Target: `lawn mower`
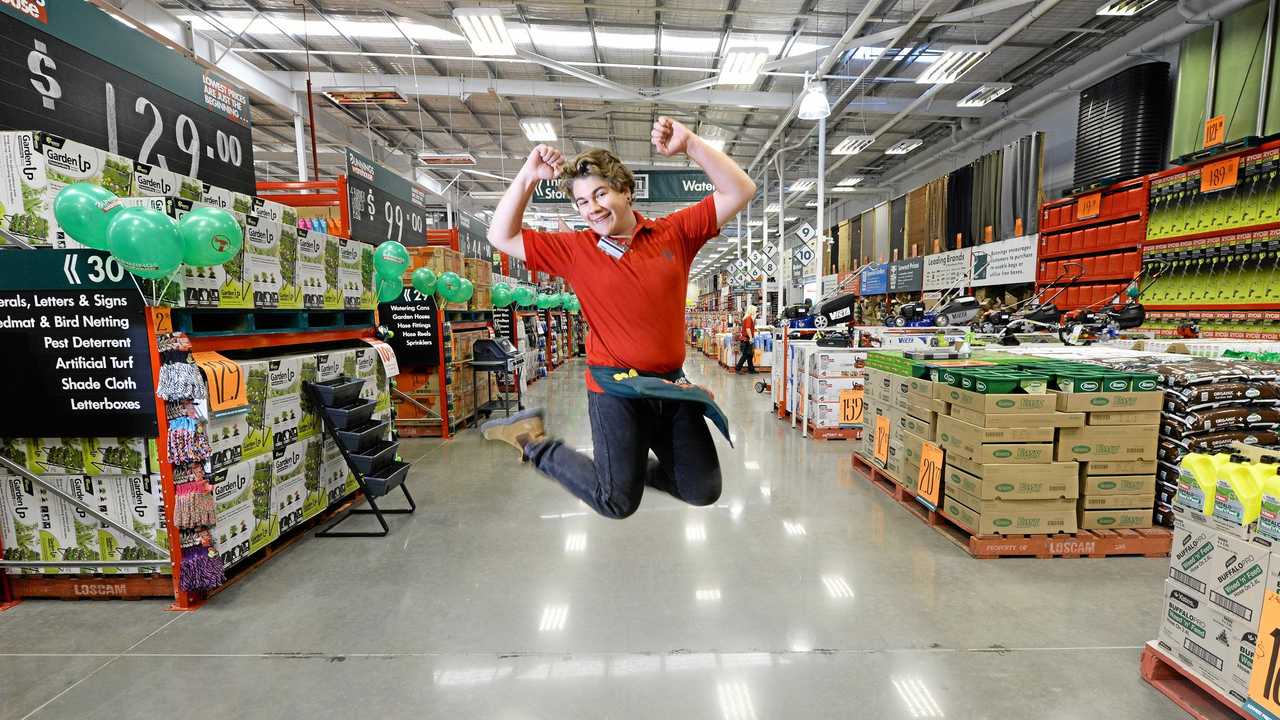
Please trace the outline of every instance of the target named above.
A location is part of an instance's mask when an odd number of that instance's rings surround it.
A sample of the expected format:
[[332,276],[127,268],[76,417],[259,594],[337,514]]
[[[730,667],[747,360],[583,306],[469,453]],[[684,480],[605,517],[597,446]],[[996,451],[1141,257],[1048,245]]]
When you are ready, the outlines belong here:
[[864,265],[847,277],[813,307],[810,312],[813,319],[813,327],[821,329],[836,325],[849,323],[854,320],[854,310],[859,300],[859,296],[856,291],[856,286],[860,282],[861,272],[870,265]]
[[1144,267],[1143,272],[1149,276],[1145,281],[1136,277],[1123,294],[1127,299],[1122,302],[1122,293],[1116,293],[1102,309],[1094,309],[1093,305],[1081,309],[1067,316],[1058,330],[1059,339],[1066,345],[1087,345],[1100,340],[1116,338],[1121,331],[1135,329],[1141,326],[1145,320],[1145,308],[1140,301],[1142,293],[1171,267],[1169,263],[1157,261]]
[[982,308],[974,296],[961,296],[962,287],[957,287],[946,291],[933,307],[928,309],[923,301],[914,301],[900,305],[897,313],[888,319],[887,325],[898,327],[942,327],[967,325],[974,321]]
[[1062,315],[1055,302],[1068,286],[1084,275],[1084,264],[1079,262],[1067,262],[1061,274],[1031,297],[1008,307],[987,312],[974,325],[975,330],[988,334],[1001,333],[1001,344],[1016,344],[1016,342],[1004,342],[1005,338],[1012,338],[1012,334],[1017,332],[1056,331],[1061,321]]

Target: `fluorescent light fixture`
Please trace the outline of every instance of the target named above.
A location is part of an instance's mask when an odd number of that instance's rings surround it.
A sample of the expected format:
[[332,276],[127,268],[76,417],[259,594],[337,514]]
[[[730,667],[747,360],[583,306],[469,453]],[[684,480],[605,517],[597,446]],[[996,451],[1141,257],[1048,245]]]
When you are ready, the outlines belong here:
[[428,166],[477,166],[477,158],[469,152],[449,152],[423,151],[418,154],[419,161]]
[[495,8],[466,8],[454,10],[453,15],[472,50],[478,56],[514,56],[516,51],[500,10]]
[[569,610],[569,605],[548,605],[544,607],[539,626],[539,632],[560,631],[565,627]]
[[771,203],[767,205],[766,210],[767,213],[777,213],[781,212],[781,205],[778,203]]
[[763,221],[759,220],[753,220],[748,223],[748,227],[758,227],[763,225]]
[[1010,91],[1014,86],[1010,83],[985,83],[968,94],[956,103],[957,107],[984,107]]
[[547,119],[525,119],[519,123],[527,139],[531,142],[555,142],[557,137],[553,123]]
[[829,595],[834,599],[850,599],[854,597],[854,592],[844,577],[840,575],[822,575],[821,580]]
[[716,83],[720,85],[752,85],[759,79],[762,67],[771,55],[768,49],[760,48],[745,47],[732,49],[725,56],[721,63]]
[[844,178],[837,183],[837,187],[852,187],[861,183],[864,178],[860,176],[851,176]]
[[788,192],[807,192],[813,189],[816,185],[816,178],[801,178],[792,182],[788,188]]
[[702,139],[704,143],[716,150],[723,152],[726,143],[726,139],[721,137],[704,137]]
[[914,82],[921,84],[952,84],[974,67],[990,54],[984,46],[953,46],[945,51],[940,58],[929,66]]
[[758,461],[748,460],[744,462],[744,468],[748,470],[759,471],[761,467]]
[[853,135],[846,138],[836,145],[830,153],[834,155],[855,155],[863,151],[875,142],[875,136],[865,135]]
[[925,142],[921,139],[910,138],[898,142],[885,151],[885,155],[904,155],[909,153],[920,147]]
[[785,222],[794,222],[799,220],[799,216],[789,216],[785,217]]
[[825,84],[819,81],[807,80],[805,89],[800,101],[798,117],[803,120],[818,120],[828,117],[830,113],[830,104],[825,92]]
[[818,202],[816,200],[812,200],[806,203],[806,208],[815,208],[818,206]]
[[1133,16],[1138,14],[1147,8],[1155,4],[1159,0],[1112,0],[1097,8],[1096,15],[1102,16]]
[[500,199],[505,193],[505,191],[482,191],[474,190],[467,193],[468,196],[474,199]]
[[354,87],[335,87],[322,89],[322,94],[335,104],[344,107],[400,107],[408,104],[408,99],[393,87],[360,88]]

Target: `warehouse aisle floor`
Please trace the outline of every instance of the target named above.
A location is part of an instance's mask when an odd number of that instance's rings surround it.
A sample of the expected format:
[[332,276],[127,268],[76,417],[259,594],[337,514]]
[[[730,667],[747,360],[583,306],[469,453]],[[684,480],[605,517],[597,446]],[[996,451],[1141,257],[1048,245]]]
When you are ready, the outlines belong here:
[[[193,613],[169,613],[164,602],[26,602],[0,615],[0,718],[221,717],[562,718],[974,718],[1177,717],[1180,711],[1138,678],[1139,647],[1157,633],[1164,559],[974,561],[869,485],[849,468],[850,443],[808,441],[767,413],[769,399],[695,352],[687,363],[691,378],[712,388],[732,418],[737,450],[720,443],[726,490],[715,507],[692,508],[650,491],[636,516],[621,522],[596,517],[570,495],[517,462],[514,451],[468,432],[451,441],[407,441],[404,454],[417,462],[411,481],[420,511],[394,520],[387,539],[305,539]],[[582,448],[590,444],[580,360],[532,386],[531,400],[548,408],[550,429]]]

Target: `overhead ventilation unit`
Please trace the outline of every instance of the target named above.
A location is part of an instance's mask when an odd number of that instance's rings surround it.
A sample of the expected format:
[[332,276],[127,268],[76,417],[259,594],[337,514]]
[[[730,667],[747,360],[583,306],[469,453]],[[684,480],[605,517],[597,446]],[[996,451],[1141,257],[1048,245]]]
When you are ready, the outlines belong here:
[[866,149],[876,141],[875,136],[865,135],[854,135],[845,138],[833,148],[831,154],[841,156],[847,156],[856,155]]
[[1157,3],[1160,0],[1111,0],[1098,8],[1096,14],[1100,16],[1133,16],[1138,14],[1149,7]]
[[1169,63],[1153,62],[1130,67],[1084,90],[1080,95],[1073,186],[1078,192],[1163,170],[1171,111]]
[[884,154],[889,155],[904,155],[909,153],[920,147],[925,142],[921,139],[909,138],[898,142],[886,150]]
[[987,83],[980,86],[955,103],[959,107],[967,107],[974,108],[986,106],[1012,90],[1013,86],[1011,83]]
[[419,161],[428,166],[442,166],[449,167],[472,166],[477,165],[477,159],[471,153],[463,152],[452,153],[444,152],[423,152],[418,155]]
[[360,87],[335,87],[322,90],[322,94],[335,104],[344,107],[399,107],[408,105],[409,101],[406,97],[393,87],[364,88]]
[[955,82],[989,55],[989,51],[985,47],[979,46],[954,46],[947,50],[924,71],[914,82],[921,84],[950,84]]

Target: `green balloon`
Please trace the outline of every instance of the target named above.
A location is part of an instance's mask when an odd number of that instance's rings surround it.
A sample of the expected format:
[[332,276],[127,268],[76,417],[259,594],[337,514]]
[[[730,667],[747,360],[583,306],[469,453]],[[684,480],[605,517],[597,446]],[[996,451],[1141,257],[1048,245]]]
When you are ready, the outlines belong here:
[[412,285],[416,290],[424,295],[431,295],[435,293],[437,282],[437,276],[431,269],[423,267],[417,269],[412,273],[411,278]]
[[581,309],[580,302],[576,295],[570,295],[565,306],[568,311],[575,314],[579,313]]
[[374,264],[378,273],[387,277],[402,275],[408,268],[410,261],[408,250],[400,243],[396,241],[386,241],[377,246],[374,253]]
[[458,297],[456,302],[469,302],[474,294],[474,284],[470,279],[462,278]]
[[385,303],[394,301],[400,297],[403,289],[402,281],[399,276],[393,277],[387,277],[379,273],[376,277],[378,298],[380,302]]
[[536,294],[533,289],[527,286],[518,286],[514,292],[515,301],[519,306],[527,308],[535,305],[537,298]]
[[126,270],[139,277],[147,279],[158,279],[168,277],[181,265],[183,252],[175,224],[167,215],[151,208],[134,207],[122,209],[114,214],[107,228],[106,238],[108,250]]
[[107,249],[107,228],[114,216],[124,209],[117,202],[117,196],[105,188],[87,183],[73,183],[63,188],[54,199],[53,208],[55,218],[59,226],[70,238],[87,247],[102,250]]
[[496,283],[491,290],[491,297],[493,305],[498,308],[504,308],[510,305],[514,301],[513,291],[511,287],[505,283]]
[[455,272],[445,272],[440,275],[437,281],[437,291],[447,302],[460,302],[456,298],[461,288],[461,279]]
[[552,308],[554,302],[552,294],[540,293],[537,298],[537,308],[544,310],[548,310]]
[[178,224],[178,233],[183,249],[183,262],[194,267],[218,266],[234,258],[243,246],[243,231],[236,219],[230,212],[219,208],[201,207],[186,214]]

